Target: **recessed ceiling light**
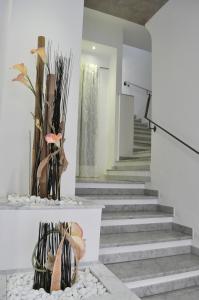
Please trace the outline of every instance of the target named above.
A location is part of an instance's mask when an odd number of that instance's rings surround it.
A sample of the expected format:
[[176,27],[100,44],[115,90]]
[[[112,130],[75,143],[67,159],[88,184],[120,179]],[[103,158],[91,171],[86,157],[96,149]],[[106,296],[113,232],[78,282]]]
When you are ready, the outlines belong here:
[[94,46],[92,46],[92,50],[96,50],[96,47]]

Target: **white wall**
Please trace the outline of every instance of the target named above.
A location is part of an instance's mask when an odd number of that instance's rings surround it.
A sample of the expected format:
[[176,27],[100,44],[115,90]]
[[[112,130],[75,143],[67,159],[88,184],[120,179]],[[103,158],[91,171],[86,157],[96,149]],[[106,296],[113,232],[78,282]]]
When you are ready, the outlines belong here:
[[[152,63],[153,101],[152,114],[154,120],[183,140],[195,148],[199,150],[199,120],[198,116],[199,106],[198,86],[199,74],[199,61],[198,57],[199,49],[199,39],[198,35],[199,21],[199,0],[172,0],[167,3],[150,21],[147,25],[152,37]],[[157,133],[153,134],[152,141],[152,186],[160,190],[161,199],[162,203],[175,207],[175,221],[184,225],[191,226],[194,230],[194,238],[195,244],[199,245],[199,192],[198,188],[199,168],[199,156],[195,154],[161,131],[157,129]]]
[[[123,45],[123,53],[122,76],[122,84],[124,81],[128,81],[150,90],[152,89],[151,76],[152,78],[152,69],[151,52],[133,47],[127,45]],[[133,95],[134,97],[134,114],[138,117],[144,119],[145,107],[146,109],[147,94],[144,90],[132,86],[128,87],[123,85],[122,87],[122,91],[124,94]]]
[[0,26],[1,30],[0,45],[0,54],[1,52],[0,59],[1,70],[0,75],[0,111],[1,109],[2,97],[4,85],[5,64],[6,53],[7,35],[8,19],[9,21],[10,14],[11,0],[1,0],[0,3]]
[[[11,82],[11,80],[17,74],[8,68],[16,63],[24,62],[28,66],[30,75],[34,78],[35,74],[35,60],[30,53],[30,49],[37,47],[37,35],[43,35],[52,40],[54,48],[58,46],[65,53],[69,52],[71,47],[74,57],[74,61],[69,103],[68,110],[68,116],[66,128],[66,142],[65,147],[66,155],[69,161],[69,167],[63,176],[62,185],[62,194],[74,194],[75,184],[76,142],[77,112],[79,81],[79,63],[80,57],[83,16],[83,0],[66,1],[64,0],[55,1],[51,0],[45,0],[41,1],[37,0],[12,0],[10,3],[9,28],[7,38],[8,43],[5,49],[6,55],[6,71],[4,75],[5,84],[3,97],[1,102],[0,127],[1,140],[0,145],[1,149],[0,164],[1,168],[0,183],[0,195],[4,195],[10,192],[24,193],[28,193],[28,171],[29,167],[28,162],[29,145],[28,140],[28,131],[33,128],[33,122],[30,113],[34,108],[34,96],[20,84]],[[4,36],[1,36],[0,40],[4,42]],[[6,10],[2,14],[6,14]]]
[[104,13],[87,8],[85,8],[84,11],[83,34],[83,39],[91,41],[113,47],[117,48],[117,92],[121,92],[122,66],[122,47],[123,43],[131,46],[150,51],[151,47],[151,43],[150,36],[145,27],[132,22],[127,21]]
[[132,156],[134,131],[133,114],[134,116],[134,97],[122,94],[121,96],[120,94],[120,101],[119,122],[119,126],[120,130],[119,135],[119,156],[128,156],[126,157]]

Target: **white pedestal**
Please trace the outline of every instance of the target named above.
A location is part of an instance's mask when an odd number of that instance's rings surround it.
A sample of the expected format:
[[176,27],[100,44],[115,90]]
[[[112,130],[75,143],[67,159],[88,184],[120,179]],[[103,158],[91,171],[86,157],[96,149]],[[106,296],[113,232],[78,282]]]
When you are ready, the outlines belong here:
[[81,205],[65,207],[63,208],[34,208],[10,206],[5,204],[1,204],[0,207],[0,270],[5,270],[23,268],[31,268],[31,258],[33,250],[38,238],[38,234],[39,222],[57,222],[72,221],[77,222],[82,226],[84,233],[84,237],[86,241],[86,254],[83,260],[85,262],[98,261],[101,218],[101,214],[102,206],[86,202]]

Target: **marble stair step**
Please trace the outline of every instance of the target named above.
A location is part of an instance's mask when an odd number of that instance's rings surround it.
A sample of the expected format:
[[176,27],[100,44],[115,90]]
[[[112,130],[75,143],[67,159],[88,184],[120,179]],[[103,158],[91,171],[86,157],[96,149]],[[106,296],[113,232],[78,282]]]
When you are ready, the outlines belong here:
[[148,123],[144,123],[140,120],[134,120],[134,125],[142,126],[148,128]]
[[[141,260],[178,255],[191,253],[191,248],[192,240],[190,235],[183,234],[172,230],[172,226],[170,222],[170,229],[165,230],[161,223],[160,225],[164,230],[156,230],[149,231],[150,226],[145,232],[139,232],[123,233],[119,235],[124,236],[122,241],[119,244],[115,243],[111,246],[103,247],[101,245],[100,252],[99,260],[105,264],[114,264],[124,262],[140,261]],[[107,234],[111,240],[111,236],[116,236],[116,234]],[[104,235],[101,232],[102,240]]]
[[140,141],[151,142],[151,136],[150,135],[134,133],[134,141]]
[[150,145],[142,145],[134,144],[133,151],[136,152],[141,152],[145,151],[149,152],[151,148],[150,149]]
[[104,212],[102,215],[102,220],[121,220],[126,219],[124,220],[135,219],[142,219],[149,218],[147,219],[158,218],[166,218],[173,217],[173,214],[159,211],[139,211],[135,212],[131,211],[121,211],[119,212]]
[[135,153],[145,151],[151,151],[151,146],[149,145],[142,145],[134,144],[133,148],[132,149],[133,153]]
[[150,171],[150,166],[149,162],[147,165],[145,161],[145,164],[130,165],[126,164],[127,165],[121,165],[113,166],[112,170],[121,171]]
[[[144,184],[143,183],[140,187],[140,183],[135,186],[134,184],[134,188],[127,188],[129,187],[123,188],[119,188],[116,186],[112,188],[108,187],[90,187],[88,184],[88,187],[76,187],[76,195],[85,197],[93,195],[94,196],[105,196],[110,195],[114,196],[115,195],[120,195],[120,197],[124,195],[128,195],[132,196],[132,195],[136,196],[141,195],[145,195],[146,192],[144,188]],[[157,191],[154,191],[154,195],[157,195]]]
[[90,194],[86,195],[86,197],[88,200],[92,200],[100,202],[101,204],[116,205],[124,205],[133,204],[158,204],[158,200],[159,200],[158,196],[148,195],[125,195],[113,195],[115,194],[105,195],[102,194],[98,195],[89,195]]
[[[174,213],[174,209],[171,207],[166,206],[162,206],[158,204],[153,204],[148,201],[144,203],[140,203],[140,201],[137,201],[137,203],[114,203],[103,202],[104,205],[105,203],[105,208],[103,209],[103,213],[114,212],[118,213],[125,212],[129,212],[127,213],[134,212],[164,212],[172,214]],[[100,203],[102,204],[101,200]]]
[[[151,219],[149,219],[149,222],[145,224],[140,223],[136,224],[132,224],[116,225],[104,225],[104,222],[102,222],[101,230],[101,234],[119,234],[135,232],[157,231],[167,230],[171,230],[172,228],[172,223],[170,222],[163,222],[151,223]],[[164,218],[162,218],[163,220],[161,221],[164,221]],[[147,221],[147,219],[144,220]]]
[[123,156],[119,158],[120,160],[116,162],[125,162],[125,163],[133,161],[131,162],[141,162],[145,160],[146,161],[150,162],[151,160],[151,154],[149,153],[150,154],[145,154],[145,153],[142,155],[138,154],[138,155],[135,153],[133,153],[132,156],[127,156],[125,157]]
[[108,179],[115,180],[113,179],[119,180],[133,182],[140,182],[145,183],[150,181],[150,176],[137,176],[127,175],[111,174],[107,174],[106,177]]
[[134,138],[134,148],[135,146],[138,147],[150,147],[151,145],[151,141],[139,140],[138,140]]
[[113,176],[130,176],[135,177],[133,176],[138,177],[149,177],[150,175],[150,171],[144,170],[123,170],[113,169],[109,169],[111,170],[107,170],[107,174]]
[[142,130],[146,132],[148,132],[150,129],[146,126],[144,126],[140,124],[134,124],[134,130]]
[[143,297],[185,288],[188,287],[195,286],[199,284],[199,256],[189,253],[190,254],[185,254],[143,260],[127,262],[111,264],[106,265],[116,276],[126,283],[126,286],[136,293],[139,297]]
[[100,242],[100,248],[116,247],[123,246],[136,245],[145,244],[156,243],[172,241],[180,240],[184,240],[191,239],[191,236],[177,231],[170,230],[168,231],[161,231],[143,232],[126,233],[120,234],[111,234],[101,235]]
[[158,295],[150,296],[142,298],[144,300],[199,300],[199,286],[193,286],[195,287],[191,287],[182,289],[169,292],[165,293],[162,293]]
[[151,157],[151,151],[149,150],[145,150],[147,151],[137,151],[137,153],[136,153],[131,156],[128,156],[124,157],[126,156],[121,156],[120,159],[121,160],[131,159],[130,160],[137,158],[140,158]]
[[148,136],[151,136],[151,130],[148,128],[134,128],[134,134],[138,133],[139,134],[144,134]]
[[138,128],[134,127],[134,134],[145,134],[149,136],[151,136],[151,130],[144,128]]
[[145,159],[146,158],[142,158],[142,160],[139,160],[131,159],[124,161],[126,160],[120,160],[115,162],[114,165],[115,168],[124,167],[141,167],[143,166],[150,167],[150,161]]

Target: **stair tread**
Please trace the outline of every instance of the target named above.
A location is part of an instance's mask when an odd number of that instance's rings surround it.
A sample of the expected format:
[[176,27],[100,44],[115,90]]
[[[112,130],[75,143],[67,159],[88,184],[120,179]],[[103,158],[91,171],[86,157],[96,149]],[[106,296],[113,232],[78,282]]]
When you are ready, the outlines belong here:
[[148,172],[148,170],[144,171],[146,170],[125,170],[121,169],[123,170],[117,169],[107,169],[107,172],[113,172],[118,173],[122,172],[120,173],[130,172],[134,173],[138,172],[136,173],[143,172],[141,173]]
[[114,171],[150,171],[150,166],[149,164],[147,165],[134,165],[136,166],[131,165],[115,166],[111,169],[109,170]]
[[87,198],[90,200],[115,200],[119,202],[121,200],[146,200],[157,199],[159,198],[155,196],[145,195],[96,195],[98,196],[92,195],[85,195],[82,197]]
[[119,182],[124,181],[122,182],[138,183],[145,183],[150,181],[150,176],[138,175],[136,176],[132,175],[112,174],[108,174],[106,175],[107,179],[117,180]]
[[143,260],[126,262],[111,264],[106,265],[112,272],[124,282],[130,282],[143,280],[151,278],[155,278],[169,275],[182,273],[190,271],[199,270],[199,256],[192,254],[183,254],[179,255],[165,257],[155,258]]
[[[127,180],[122,181],[122,180],[113,179],[105,177],[106,178],[78,178],[76,179],[76,183],[110,183],[121,184],[123,183],[128,184],[132,184],[132,182],[131,180],[127,181]],[[142,185],[143,181],[139,180],[136,179],[133,183],[139,183],[137,184],[141,183]]]
[[195,286],[197,287],[186,288],[175,291],[165,293],[157,295],[141,298],[144,300],[181,300],[198,300],[199,298],[199,286]]
[[167,217],[171,217],[174,215],[165,212],[155,211],[136,211],[138,212],[130,211],[125,211],[123,212],[103,212],[102,216],[102,220],[107,220],[124,219],[129,219],[146,218],[152,218]]
[[101,235],[100,244],[100,248],[114,247],[120,246],[135,245],[153,243],[171,241],[190,239],[192,237],[189,235],[183,234],[183,233],[171,230],[167,230],[169,231],[154,231],[138,232],[122,233],[116,234],[118,233],[110,234],[105,234]]

